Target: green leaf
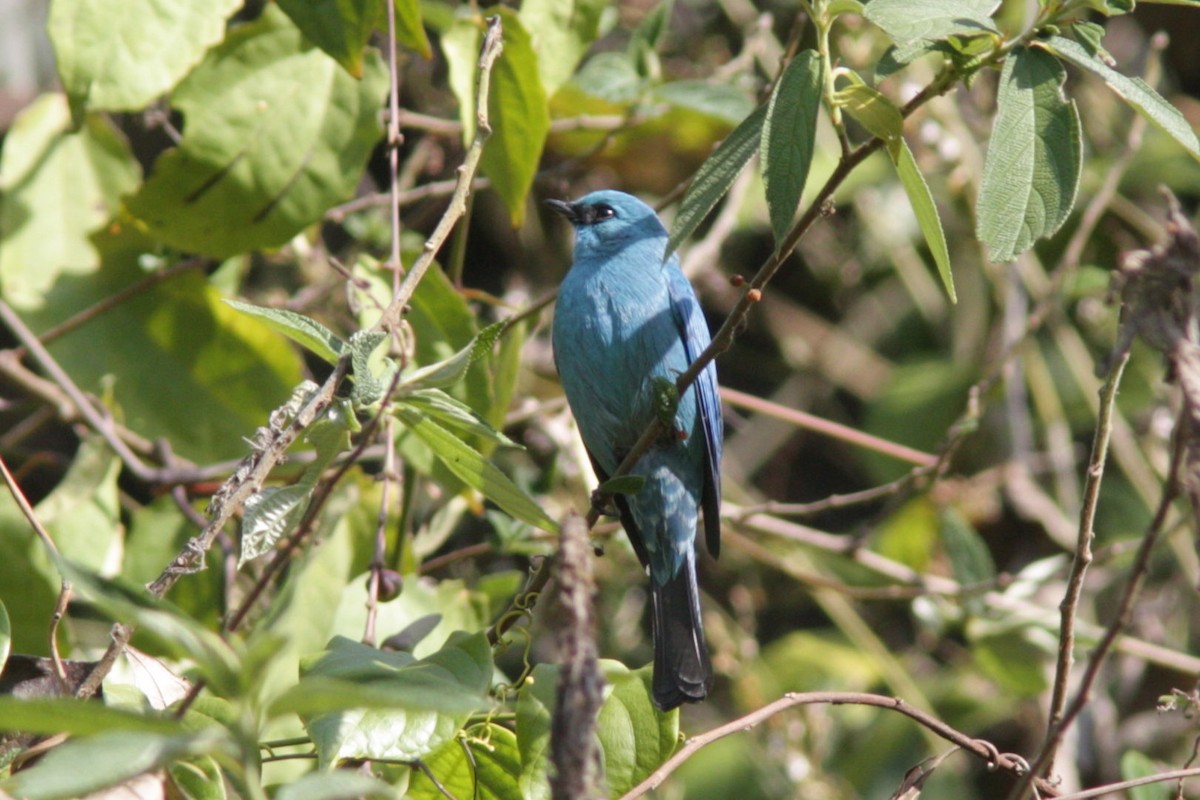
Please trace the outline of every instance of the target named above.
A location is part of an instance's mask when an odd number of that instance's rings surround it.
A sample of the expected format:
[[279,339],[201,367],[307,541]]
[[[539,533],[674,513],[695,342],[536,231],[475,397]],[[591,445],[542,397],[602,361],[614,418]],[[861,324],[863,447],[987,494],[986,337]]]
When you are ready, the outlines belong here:
[[934,199],[910,149],[901,136],[889,150],[895,164],[898,176],[905,190],[917,221],[936,265],[948,296],[952,302],[957,302],[947,242]]
[[[1121,755],[1120,762],[1120,775],[1122,779],[1127,781],[1150,777],[1165,770],[1147,755],[1137,750],[1128,750]],[[1165,781],[1134,787],[1127,790],[1129,800],[1170,800],[1174,797],[1179,797],[1172,789],[1173,783]]]
[[370,798],[374,800],[388,800],[397,797],[396,789],[376,777],[347,770],[336,770],[328,773],[308,773],[296,780],[282,785],[274,795],[274,800],[344,800],[348,798]]
[[952,36],[962,36],[999,33],[990,16],[999,4],[998,0],[872,0],[865,5],[863,12],[867,19],[881,28],[897,43],[920,41],[943,41]]
[[[84,390],[111,397],[127,426],[148,439],[168,438],[175,453],[201,464],[242,456],[248,448],[244,439],[286,400],[301,378],[299,353],[264,324],[226,306],[201,271],[188,271],[140,290],[120,305],[119,313],[100,314],[49,345],[51,354]],[[138,262],[148,243],[132,229],[113,237],[107,233],[97,236],[104,268],[85,278],[59,282],[45,298],[43,311],[27,319],[36,332],[43,330],[145,278]]]
[[66,474],[50,494],[36,505],[36,514],[51,535],[61,556],[95,572],[114,572],[120,562],[123,545],[121,513],[117,481],[121,468],[120,461],[100,436],[86,438],[79,448]]
[[[426,59],[432,58],[433,52],[423,24],[421,7],[419,0],[396,0],[395,5],[397,38],[401,44],[413,50]],[[386,28],[386,20],[381,27]]]
[[0,289],[7,302],[19,309],[37,309],[43,304],[44,296],[61,276],[94,273],[101,259],[88,235],[107,223],[120,206],[120,196],[136,187],[142,174],[127,147],[105,119],[97,116],[87,117],[78,131],[70,132],[71,120],[64,95],[43,95],[17,116],[6,136],[0,156]]
[[347,343],[321,324],[306,316],[290,310],[263,307],[240,301],[226,298],[224,302],[235,309],[260,319],[271,328],[293,340],[330,364],[336,364],[340,357],[347,347]]
[[472,9],[461,6],[458,16],[449,28],[442,33],[440,45],[448,67],[448,84],[458,103],[459,116],[463,129],[463,144],[469,144],[475,137],[477,119],[475,94],[479,54],[482,40],[482,21],[474,14],[464,15]]
[[547,531],[557,531],[557,525],[534,500],[482,455],[427,415],[402,406],[397,408],[396,414],[406,426],[432,449],[434,453],[448,469],[466,484],[478,491],[513,517]]
[[209,683],[211,689],[219,695],[227,696],[234,693],[241,680],[241,666],[237,655],[229,643],[167,602],[153,597],[141,585],[133,585],[123,579],[106,579],[64,560],[59,562],[60,571],[72,584],[78,596],[88,601],[117,621],[134,625],[140,633],[152,637],[174,657],[191,659],[200,673]]
[[1190,124],[1180,111],[1173,106],[1140,78],[1126,76],[1113,69],[1078,43],[1060,36],[1054,36],[1047,40],[1035,40],[1035,44],[1082,68],[1089,70],[1104,80],[1108,86],[1155,126],[1173,138],[1186,149],[1191,156],[1200,159],[1200,142]]
[[53,800],[83,796],[164,766],[177,759],[212,753],[220,753],[231,756],[236,753],[235,746],[220,729],[213,728],[187,735],[164,735],[142,731],[115,731],[73,740],[54,748],[32,768],[20,772],[0,785],[0,790],[27,800]]
[[137,713],[107,706],[103,702],[78,700],[74,698],[17,697],[0,695],[0,729],[50,735],[61,733],[76,735],[86,735],[110,731],[137,731],[164,734],[178,734],[184,732],[183,723],[172,715],[161,716],[153,713]]
[[634,62],[626,52],[610,51],[596,54],[587,61],[572,81],[573,85],[586,94],[616,104],[630,103],[637,99],[643,91],[645,83]]
[[852,82],[847,86],[835,92],[832,98],[833,103],[843,109],[873,135],[888,144],[890,149],[894,149],[897,141],[902,138],[903,118],[898,108],[885,96],[877,90],[866,85],[861,78],[852,73]]
[[503,51],[493,67],[488,105],[492,132],[481,159],[480,168],[491,180],[493,189],[498,193],[508,210],[514,228],[519,228],[524,221],[526,199],[538,167],[550,123],[546,94],[538,70],[538,62],[531,38],[516,13],[500,6],[495,10],[502,20],[503,32]]
[[597,488],[597,492],[606,495],[635,495],[640,493],[644,487],[646,479],[640,475],[622,475],[603,482]]
[[[607,684],[604,701],[597,720],[597,731],[609,795],[616,797],[623,795],[647,777],[673,753],[678,743],[678,711],[663,713],[656,710],[651,699],[652,670],[650,666],[634,671],[615,661],[601,660],[600,665]],[[535,667],[531,677],[518,694],[516,728],[522,763],[521,786],[526,797],[535,800],[550,797],[545,783],[551,720],[556,702],[560,668],[544,664]]]
[[755,106],[742,90],[733,85],[694,80],[684,80],[663,84],[653,89],[649,96],[651,102],[663,102],[709,115],[735,125],[755,110]]
[[407,395],[399,402],[414,409],[419,413],[427,414],[445,426],[462,434],[478,436],[501,445],[516,447],[520,446],[495,428],[479,415],[467,406],[439,389],[422,389]]
[[761,134],[761,160],[770,220],[777,250],[781,246],[791,224],[802,195],[814,152],[816,128],[822,97],[823,84],[821,60],[814,50],[806,50],[795,57],[788,65],[772,92]]
[[[340,637],[331,642],[329,652],[309,666],[297,687],[284,694],[272,707],[273,715],[293,711],[303,714],[319,713],[304,723],[315,743],[322,768],[346,758],[387,758],[409,761],[424,757],[455,736],[472,712],[485,706],[485,695],[491,683],[493,668],[490,649],[485,634],[459,634],[431,656],[397,666],[397,659],[379,658],[379,651]],[[360,662],[354,682],[326,675],[344,674],[356,657]]]
[[439,362],[421,367],[405,375],[398,386],[398,393],[403,394],[426,389],[443,389],[454,385],[465,377],[471,365],[490,352],[494,344],[506,327],[506,323],[502,321],[493,324],[481,331],[465,346],[451,357]]
[[1014,629],[997,634],[980,637],[972,640],[970,650],[977,666],[1005,691],[1023,697],[1033,697],[1045,691],[1048,685],[1045,669],[1046,653],[1028,639],[1025,631]]
[[227,18],[242,6],[241,0],[181,0],[164,4],[153,0],[55,0],[50,6],[47,28],[55,51],[55,63],[77,119],[81,119],[85,110],[130,111],[141,109],[168,92],[202,59],[206,51],[224,38]]
[[597,733],[602,749],[606,780],[611,794],[622,796],[647,777],[673,753],[678,743],[678,710],[663,714],[654,707],[651,697],[652,670],[649,665],[633,672],[617,662],[602,661],[605,680],[611,685],[611,691],[606,697],[597,721]]
[[182,800],[227,800],[226,785],[226,777],[215,759],[210,756],[200,756],[184,761],[177,761],[167,766],[171,782],[171,794]]
[[313,423],[305,432],[304,437],[315,448],[315,457],[295,484],[283,487],[270,487],[253,494],[245,503],[242,524],[241,550],[238,563],[238,568],[273,549],[278,540],[295,529],[303,515],[320,477],[335,457],[348,448],[351,412],[335,404],[324,416]]
[[126,203],[154,237],[182,250],[223,258],[245,250],[282,245],[355,190],[365,163],[380,134],[378,110],[387,87],[386,68],[374,52],[366,59],[363,80],[356,81],[320,50],[309,46],[300,31],[273,5],[268,5],[260,18],[234,30],[172,93],[172,104],[185,115],[186,126],[181,146],[159,158],[148,181]]
[[978,532],[960,512],[953,508],[947,508],[941,512],[940,533],[943,547],[950,563],[953,576],[960,585],[967,586],[976,585],[993,580],[996,576],[995,565],[986,545]]
[[423,761],[426,767],[441,785],[440,789],[422,770],[414,770],[406,797],[412,800],[444,800],[446,793],[457,798],[478,798],[482,800],[525,800],[519,784],[521,765],[516,735],[508,729],[493,723],[485,723],[469,728],[464,738],[447,742]]
[[759,147],[768,110],[764,104],[743,120],[717,148],[698,170],[682,200],[679,211],[675,218],[664,255],[664,260],[678,248],[679,244],[689,237],[728,190]]
[[978,203],[977,236],[986,243],[991,261],[1010,261],[1038,240],[1055,233],[1067,218],[1075,201],[1081,169],[1082,147],[1078,112],[1074,102],[1065,100],[1062,89],[1066,71],[1054,57],[1042,51],[1019,48],[1010,53],[1001,76],[997,100],[998,110],[987,152]]
[[278,5],[306,37],[335,60],[350,74],[356,78],[362,78],[364,51],[373,30],[380,27],[386,30],[386,6],[384,0],[279,0]]
[[610,28],[615,17],[607,0],[525,0],[520,4],[519,17],[524,28],[530,32],[537,58],[540,80],[547,97],[552,96],[559,87],[569,80],[583,56],[594,41]]

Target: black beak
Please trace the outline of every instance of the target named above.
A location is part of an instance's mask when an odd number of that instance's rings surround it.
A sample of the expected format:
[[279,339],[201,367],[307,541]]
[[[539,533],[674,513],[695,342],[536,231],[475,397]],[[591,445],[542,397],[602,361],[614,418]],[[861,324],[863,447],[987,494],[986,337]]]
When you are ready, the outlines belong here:
[[548,199],[544,201],[547,206],[557,213],[565,218],[573,224],[577,223],[579,220],[578,208],[576,204],[555,199]]

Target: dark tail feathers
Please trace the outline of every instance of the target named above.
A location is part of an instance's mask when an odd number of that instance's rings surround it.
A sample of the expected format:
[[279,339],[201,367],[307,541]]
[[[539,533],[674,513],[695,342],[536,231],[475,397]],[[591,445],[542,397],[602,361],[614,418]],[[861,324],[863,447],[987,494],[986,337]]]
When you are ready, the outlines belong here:
[[659,585],[651,578],[653,614],[652,618],[655,655],[653,675],[653,699],[659,710],[668,711],[686,702],[696,702],[705,699],[711,686],[712,672],[702,627],[694,554],[690,552],[678,573],[664,585]]

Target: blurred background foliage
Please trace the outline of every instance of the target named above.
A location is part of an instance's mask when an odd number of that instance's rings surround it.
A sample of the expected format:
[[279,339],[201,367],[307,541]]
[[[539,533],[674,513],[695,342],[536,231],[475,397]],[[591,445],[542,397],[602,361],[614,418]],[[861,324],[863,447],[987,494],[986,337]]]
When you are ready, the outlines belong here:
[[[1130,142],[1135,114],[1093,75],[1072,70],[1067,91],[1079,103],[1085,144],[1080,199],[1063,229],[1007,265],[988,262],[973,213],[995,106],[996,70],[931,102],[907,122],[905,135],[937,202],[953,263],[957,303],[949,303],[904,192],[882,152],[855,170],[772,283],[718,367],[721,384],[752,399],[726,398],[725,496],[730,509],[721,561],[703,563],[705,622],[719,680],[709,702],[681,711],[681,730],[694,735],[796,690],[874,691],[895,695],[1008,752],[1029,753],[1039,745],[1057,645],[1058,608],[1078,524],[1082,473],[1096,424],[1098,361],[1112,348],[1118,316],[1105,291],[1122,252],[1160,239],[1165,184],[1193,215],[1200,200],[1200,164],[1154,127]],[[7,234],[17,227],[16,199],[91,214],[36,233],[62,246],[56,255],[9,238],[0,253],[4,297],[38,334],[133,286],[132,296],[53,340],[50,351],[74,382],[106,403],[149,459],[156,439],[212,474],[184,485],[192,514],[130,471],[76,417],[59,415],[61,391],[1,376],[0,450],[62,550],[97,571],[149,582],[196,531],[194,519],[256,430],[306,374],[323,380],[329,366],[219,301],[228,295],[307,314],[345,338],[379,316],[347,278],[387,285],[389,156],[374,119],[386,93],[383,58],[360,59],[361,82],[323,63],[310,68],[361,93],[360,130],[345,130],[346,182],[299,233],[251,246],[190,222],[176,233],[137,229],[116,213],[124,201],[172,211],[147,185],[165,166],[156,160],[201,124],[187,117],[188,96],[85,118],[87,137],[51,153],[63,176],[42,195],[21,193],[11,142],[34,129],[74,130],[71,104],[59,94],[42,1],[0,0],[0,123]],[[420,365],[450,357],[487,324],[525,309],[554,289],[570,261],[569,233],[538,202],[617,187],[656,203],[669,223],[681,192],[715,145],[763,99],[790,46],[812,47],[813,28],[792,2],[587,3],[599,38],[579,50],[580,68],[542,74],[550,130],[527,197],[514,206],[484,183],[410,305],[411,358]],[[383,639],[434,613],[437,627],[414,653],[423,657],[454,630],[481,631],[518,592],[531,557],[552,551],[551,537],[498,511],[446,470],[420,439],[399,436],[400,492],[387,513],[385,559],[404,584],[377,624]],[[1132,774],[1131,752],[1159,770],[1184,765],[1197,735],[1194,717],[1155,711],[1159,696],[1194,687],[1198,668],[1194,523],[1180,506],[1125,637],[1059,761],[1067,785],[1092,785]],[[901,716],[870,708],[806,706],[707,747],[657,792],[661,798],[888,797],[911,766],[947,748]],[[478,445],[552,517],[586,507],[592,483],[552,368],[546,309],[516,328],[451,391],[522,447]],[[250,619],[284,638],[266,681],[293,682],[297,660],[324,647],[331,632],[360,636],[383,469],[380,447],[370,447],[328,500],[313,549],[282,574]],[[478,45],[462,27],[472,8],[422,3],[428,53],[414,32],[401,53],[400,197],[405,265],[441,216],[464,148],[462,92]],[[1079,609],[1082,658],[1108,616],[1157,501],[1168,461],[1173,399],[1160,356],[1137,345],[1124,377],[1096,530],[1097,556]],[[751,275],[774,249],[760,177],[749,169],[680,254],[715,330],[739,297],[730,279]],[[1180,6],[1143,5],[1106,21],[1104,45],[1124,74],[1148,76],[1196,129],[1200,124],[1200,12]],[[11,503],[0,503],[0,593],[11,617],[13,651],[43,656],[59,577]],[[651,659],[644,586],[631,549],[614,522],[600,523],[597,569],[600,654],[636,668]],[[246,594],[258,567],[235,573],[236,537],[230,530],[204,572],[182,579],[169,600],[211,628]],[[966,756],[955,756],[927,781],[923,798],[999,797],[1009,784]],[[889,43],[876,28],[853,14],[840,17],[830,43],[839,63],[872,77]],[[799,409],[918,452],[868,448],[781,418],[777,410]],[[957,447],[947,473],[857,502],[844,497],[903,478],[953,438]],[[93,658],[107,631],[79,606],[59,638],[72,658]],[[928,57],[877,82],[900,105],[933,78],[939,60]],[[818,186],[836,165],[840,144],[823,116],[808,187]],[[555,659],[545,603],[528,626],[534,661]],[[234,24],[290,26],[276,9],[253,1],[235,13]],[[1037,3],[1005,0],[995,15],[1001,30],[1020,30]],[[1115,169],[1120,179],[1085,238],[1077,238],[1081,217]],[[523,671],[521,645],[498,654],[497,669],[511,680]],[[302,114],[271,136],[304,136]],[[554,7],[526,1],[526,22]],[[295,723],[263,732],[270,739],[296,733]],[[484,161],[484,176],[516,167]],[[6,330],[0,337],[7,354],[20,344]],[[1171,35],[1165,50],[1151,41],[1159,29]]]

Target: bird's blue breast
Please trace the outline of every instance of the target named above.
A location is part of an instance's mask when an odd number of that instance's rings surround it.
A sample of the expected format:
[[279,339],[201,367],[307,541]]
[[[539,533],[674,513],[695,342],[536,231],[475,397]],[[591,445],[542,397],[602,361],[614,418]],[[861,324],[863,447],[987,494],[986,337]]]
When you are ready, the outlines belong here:
[[[672,305],[669,284],[670,270],[679,270],[675,261],[662,264],[663,241],[637,242],[603,258],[589,256],[586,240],[576,249],[576,262],[560,287],[553,327],[553,339],[561,381],[571,404],[584,443],[602,471],[611,475],[654,417],[654,376],[674,381],[690,362]],[[704,478],[704,435],[699,429],[695,391],[682,395],[675,423],[682,440],[660,441],[641,459],[633,472],[646,477],[646,486],[628,501],[656,579],[663,582],[675,574],[693,542]]]

